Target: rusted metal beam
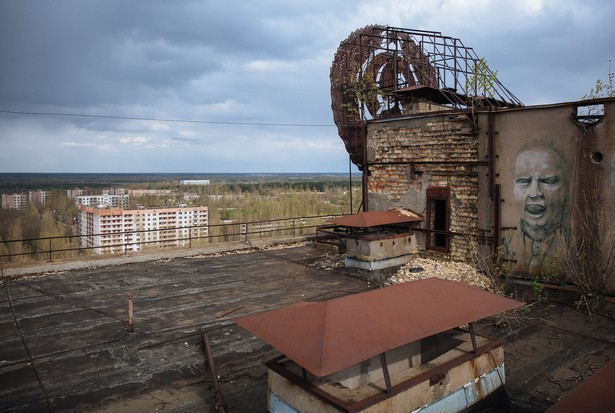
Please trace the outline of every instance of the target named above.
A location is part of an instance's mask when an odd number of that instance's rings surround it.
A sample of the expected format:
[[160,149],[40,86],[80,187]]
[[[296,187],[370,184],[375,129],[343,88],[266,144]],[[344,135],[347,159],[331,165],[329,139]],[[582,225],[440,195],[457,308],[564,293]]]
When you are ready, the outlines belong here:
[[205,351],[212,381],[214,389],[214,399],[217,413],[226,413],[225,406],[223,395],[220,386],[214,362],[210,343],[209,338],[207,334],[201,334],[202,342],[202,346]]
[[386,359],[386,355],[384,352],[380,354],[380,360],[384,378],[386,388],[386,392],[389,397],[391,394],[392,388],[390,376]]
[[239,306],[230,310],[224,312],[220,314],[216,315],[216,318],[221,318],[232,313],[241,309],[245,306],[242,305],[240,306]]

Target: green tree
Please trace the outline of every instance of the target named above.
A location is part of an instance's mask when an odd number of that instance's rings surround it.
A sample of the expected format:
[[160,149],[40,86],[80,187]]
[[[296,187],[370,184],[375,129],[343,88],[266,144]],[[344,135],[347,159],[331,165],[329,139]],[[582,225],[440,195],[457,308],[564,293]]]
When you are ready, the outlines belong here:
[[[51,210],[45,210],[42,215],[40,222],[40,238],[50,237],[50,239],[42,239],[36,242],[38,251],[50,251],[56,251],[68,248],[68,240],[64,238],[51,238],[54,237],[61,237],[67,235],[66,231],[62,225],[58,223]],[[60,257],[67,255],[63,252],[58,253],[53,253],[53,256]]]
[[[607,97],[615,97],[615,91],[613,86],[615,75],[609,67],[608,80],[607,82],[603,82],[601,79],[597,79],[595,87],[591,89],[587,94],[583,96],[583,100],[592,99]],[[611,65],[611,60],[609,60],[609,66]]]
[[[485,58],[480,59],[475,61],[472,73],[466,77],[466,94],[478,96],[493,97],[497,95],[495,87],[497,83],[497,75],[498,71],[491,71]],[[475,93],[470,93],[472,91]]]
[[[22,232],[22,225],[21,218],[17,218],[9,225],[7,241],[15,241],[8,243],[8,253],[12,255],[13,254],[23,254],[25,251],[24,245],[22,241],[23,237]],[[17,255],[10,258],[11,262],[22,262],[26,260],[26,256],[22,255]]]

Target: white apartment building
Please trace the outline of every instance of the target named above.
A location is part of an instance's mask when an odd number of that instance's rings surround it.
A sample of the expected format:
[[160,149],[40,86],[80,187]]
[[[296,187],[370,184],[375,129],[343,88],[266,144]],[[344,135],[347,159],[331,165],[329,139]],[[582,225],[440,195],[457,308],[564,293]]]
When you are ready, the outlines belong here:
[[113,194],[103,194],[101,195],[84,195],[75,197],[75,200],[78,205],[91,206],[103,206],[118,207],[123,208],[128,206],[130,197],[128,194],[123,194],[119,195]]
[[180,184],[183,185],[208,185],[210,184],[210,180],[180,180]]
[[79,205],[79,219],[78,224],[80,239],[80,247],[85,248],[92,248],[97,253],[121,253],[141,250],[144,246],[157,247],[166,247],[187,246],[195,238],[208,236],[208,207],[185,207],[126,210],[119,208],[101,208]]

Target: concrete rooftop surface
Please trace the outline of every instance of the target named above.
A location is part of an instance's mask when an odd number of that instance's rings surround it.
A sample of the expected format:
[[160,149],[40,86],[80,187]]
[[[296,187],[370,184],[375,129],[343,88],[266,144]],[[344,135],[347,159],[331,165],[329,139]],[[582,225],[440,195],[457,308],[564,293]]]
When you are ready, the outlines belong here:
[[[192,412],[215,411],[212,381],[201,344],[201,332],[207,332],[228,412],[266,412],[267,372],[262,363],[279,354],[274,349],[232,322],[232,318],[311,299],[324,299],[376,287],[357,277],[355,271],[318,265],[326,254],[308,243],[281,248],[254,248],[223,254],[165,257],[150,261],[131,262],[126,258],[117,265],[93,266],[54,272],[60,267],[48,266],[48,273],[34,276],[4,277],[0,304],[0,412],[86,411],[99,412]],[[615,305],[607,301],[597,314],[590,315],[555,291],[552,303],[533,305],[496,329],[494,318],[476,324],[479,333],[506,338],[506,391],[512,403],[504,405],[501,397],[474,410],[484,412],[541,412],[615,357]],[[134,333],[127,332],[128,294],[134,294]]]

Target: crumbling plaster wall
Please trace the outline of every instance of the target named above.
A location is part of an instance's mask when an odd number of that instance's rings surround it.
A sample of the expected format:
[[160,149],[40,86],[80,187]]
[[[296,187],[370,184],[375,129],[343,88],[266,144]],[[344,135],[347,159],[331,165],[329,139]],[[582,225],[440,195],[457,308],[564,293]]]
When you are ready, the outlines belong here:
[[[428,187],[450,187],[450,231],[460,234],[474,233],[478,225],[478,215],[479,177],[481,169],[486,170],[479,162],[479,146],[472,116],[465,113],[432,114],[400,120],[373,123],[368,126],[367,145],[368,175],[368,210],[384,210],[396,207],[406,208],[426,216],[426,192]],[[456,260],[466,260],[469,252],[469,246],[463,236],[453,236],[451,240],[449,258]],[[418,234],[417,241],[420,249],[425,249],[425,234]],[[436,256],[442,253],[433,252]]]

